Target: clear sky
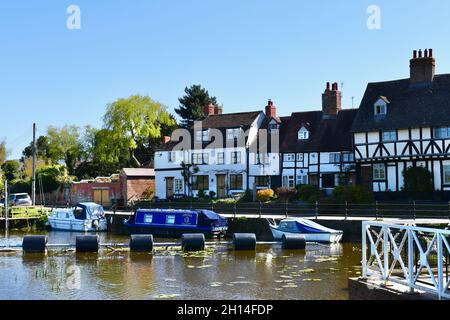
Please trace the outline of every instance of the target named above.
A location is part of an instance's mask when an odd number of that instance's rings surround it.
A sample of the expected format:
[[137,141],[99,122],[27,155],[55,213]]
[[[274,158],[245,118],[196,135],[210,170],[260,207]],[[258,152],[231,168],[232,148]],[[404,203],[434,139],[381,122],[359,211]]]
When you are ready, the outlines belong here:
[[[31,140],[32,123],[37,122],[38,134],[44,133],[48,125],[61,126],[67,124],[101,126],[106,103],[134,94],[147,94],[173,111],[185,87],[194,84],[202,84],[223,104],[225,112],[236,112],[263,108],[269,98],[273,99],[280,115],[287,115],[294,111],[319,109],[326,81],[343,83],[344,106],[358,105],[368,82],[405,78],[409,76],[409,60],[413,49],[434,48],[438,73],[450,73],[450,1],[363,0],[357,1],[319,0],[314,1],[220,0],[43,0],[37,1],[1,0],[0,8],[0,140],[6,139],[11,158],[19,158],[22,150]],[[79,6],[81,13],[81,30],[70,30],[66,27],[67,9],[72,4]],[[381,30],[372,30],[367,27],[369,5],[377,5],[381,10]]]

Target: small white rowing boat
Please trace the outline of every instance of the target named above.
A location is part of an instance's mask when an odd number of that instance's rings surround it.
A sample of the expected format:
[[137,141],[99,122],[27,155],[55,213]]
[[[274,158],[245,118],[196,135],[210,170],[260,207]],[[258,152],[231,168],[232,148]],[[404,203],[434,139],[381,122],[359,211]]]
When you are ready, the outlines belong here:
[[323,226],[310,220],[301,218],[289,218],[281,221],[278,226],[275,222],[269,222],[270,228],[272,233],[275,240],[281,240],[284,235],[294,234],[298,235],[299,234],[304,236],[306,241],[309,242],[337,243],[342,239],[343,235],[343,231],[331,229]]
[[107,221],[102,206],[94,203],[78,203],[75,207],[66,209],[57,209],[53,210],[51,215],[48,217],[47,224],[50,225],[53,230],[72,231],[86,232],[107,231]]

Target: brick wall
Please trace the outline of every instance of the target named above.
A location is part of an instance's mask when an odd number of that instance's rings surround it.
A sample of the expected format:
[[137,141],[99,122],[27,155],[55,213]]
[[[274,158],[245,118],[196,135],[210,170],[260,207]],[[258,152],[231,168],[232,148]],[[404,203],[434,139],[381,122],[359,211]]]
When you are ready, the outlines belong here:
[[126,181],[123,185],[125,190],[124,195],[124,199],[130,200],[131,199],[135,200],[139,199],[150,190],[154,193],[155,187],[155,181],[153,177],[151,178],[145,177],[147,178],[135,177],[128,177]]

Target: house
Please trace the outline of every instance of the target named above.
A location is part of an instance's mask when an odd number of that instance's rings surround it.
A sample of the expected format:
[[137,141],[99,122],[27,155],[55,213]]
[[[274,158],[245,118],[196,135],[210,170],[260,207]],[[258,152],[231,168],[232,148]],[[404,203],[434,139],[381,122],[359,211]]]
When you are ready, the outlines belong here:
[[221,198],[229,197],[261,185],[270,186],[271,177],[279,177],[279,153],[277,149],[278,138],[272,139],[275,145],[273,150],[261,136],[267,137],[268,132],[264,133],[263,127],[270,128],[273,135],[277,135],[279,120],[276,116],[276,108],[270,100],[265,111],[254,111],[224,114],[222,110],[211,104],[204,108],[204,119],[198,122],[188,130],[180,130],[172,135],[172,140],[155,153],[155,174],[156,196],[162,199],[169,199],[173,197],[198,196],[200,190],[207,195],[211,194]]
[[423,51],[414,51],[410,64],[410,77],[406,79],[373,83],[369,83],[352,127],[358,175],[358,183],[365,184],[375,192],[400,191],[404,185],[402,172],[407,168],[413,166],[421,166],[428,169],[432,176],[434,185],[436,190],[450,190],[450,74],[435,75],[435,68],[436,62],[431,49]]
[[115,174],[110,177],[98,177],[94,179],[84,180],[77,182],[73,182],[70,189],[70,201],[68,201],[72,203],[85,202],[95,202],[104,206],[108,207],[112,205],[112,203],[122,198],[119,181],[119,175]]
[[338,84],[327,83],[326,89],[322,96],[322,110],[318,111],[296,112],[291,114],[290,118],[284,118],[280,129],[282,140],[280,148],[281,156],[281,177],[282,187],[294,188],[298,185],[310,184],[320,189],[331,190],[336,186],[343,183],[348,184],[355,184],[355,170],[352,143],[351,127],[357,111],[356,109],[342,109],[341,104],[342,95],[338,88]]
[[133,201],[139,200],[145,198],[149,198],[153,197],[155,189],[155,173],[154,169],[150,168],[123,168],[120,174],[120,187],[122,194],[123,203],[128,204]]

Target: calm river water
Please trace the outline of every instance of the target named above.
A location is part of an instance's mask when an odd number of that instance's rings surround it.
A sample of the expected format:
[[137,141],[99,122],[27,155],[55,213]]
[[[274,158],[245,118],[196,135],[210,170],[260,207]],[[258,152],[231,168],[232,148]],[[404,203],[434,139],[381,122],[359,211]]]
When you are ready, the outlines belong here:
[[[210,248],[204,253],[183,253],[176,249],[158,248],[154,254],[138,254],[125,251],[110,251],[103,248],[99,254],[77,254],[60,250],[49,250],[46,256],[25,254],[21,252],[0,253],[0,299],[181,299],[348,299],[347,278],[359,276],[361,251],[359,244],[340,244],[331,246],[315,245],[308,245],[306,251],[285,251],[277,246],[258,246],[257,253],[235,252],[224,247]],[[49,232],[49,243],[75,243],[76,233],[56,232]],[[0,244],[21,244],[23,234],[16,232],[0,238]],[[128,237],[106,234],[100,234],[102,243],[128,243]]]

